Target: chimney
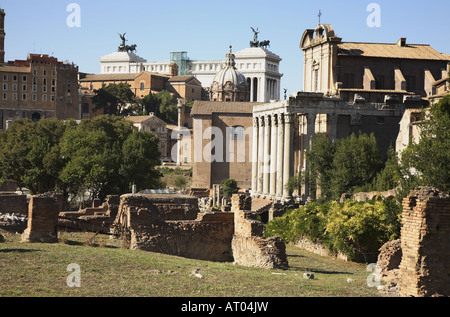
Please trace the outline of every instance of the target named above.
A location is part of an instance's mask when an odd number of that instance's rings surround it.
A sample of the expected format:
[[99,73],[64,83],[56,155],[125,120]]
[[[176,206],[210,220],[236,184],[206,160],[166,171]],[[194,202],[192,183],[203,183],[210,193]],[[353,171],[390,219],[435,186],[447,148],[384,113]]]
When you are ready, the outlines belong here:
[[406,38],[400,38],[397,43],[397,45],[401,47],[405,47],[406,45]]

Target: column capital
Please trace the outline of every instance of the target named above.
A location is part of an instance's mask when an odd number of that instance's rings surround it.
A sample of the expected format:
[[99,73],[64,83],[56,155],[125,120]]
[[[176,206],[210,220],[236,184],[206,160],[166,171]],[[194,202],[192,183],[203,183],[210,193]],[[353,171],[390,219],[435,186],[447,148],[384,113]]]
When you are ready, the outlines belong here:
[[259,126],[259,118],[257,117],[253,117],[253,127],[258,128]]
[[316,116],[318,116],[314,113],[307,113],[307,120],[308,124],[315,124]]
[[278,117],[278,115],[275,115],[275,114],[271,116],[272,120],[272,126],[277,127],[278,125],[278,120],[279,122]]
[[285,113],[284,116],[284,120],[285,124],[289,125],[293,123],[293,115],[289,113]]
[[272,118],[274,116],[267,115],[263,118],[265,118],[265,124],[268,128],[269,127],[271,126]]
[[266,117],[263,116],[259,117],[259,125],[260,127],[264,127],[265,125],[265,118]]

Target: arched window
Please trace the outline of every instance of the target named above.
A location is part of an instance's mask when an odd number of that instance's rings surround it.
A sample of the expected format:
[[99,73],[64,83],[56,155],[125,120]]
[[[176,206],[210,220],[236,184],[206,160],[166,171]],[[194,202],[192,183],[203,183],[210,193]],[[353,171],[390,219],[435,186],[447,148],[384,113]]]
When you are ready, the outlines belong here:
[[140,89],[142,92],[145,88],[145,84],[146,83],[142,82],[140,84]]
[[232,129],[232,140],[235,141],[243,141],[244,139],[244,127],[242,126],[233,126]]

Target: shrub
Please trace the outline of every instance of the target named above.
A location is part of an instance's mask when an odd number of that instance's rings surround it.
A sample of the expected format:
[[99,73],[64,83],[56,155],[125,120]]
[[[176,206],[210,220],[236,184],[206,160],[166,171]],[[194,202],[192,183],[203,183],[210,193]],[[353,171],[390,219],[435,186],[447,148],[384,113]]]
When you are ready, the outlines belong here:
[[378,249],[386,242],[397,239],[400,234],[400,224],[401,206],[394,201],[383,200],[362,202],[348,201],[344,204],[336,202],[320,204],[314,203],[303,206],[296,210],[289,211],[284,215],[269,222],[266,227],[266,236],[278,236],[288,243],[294,243],[304,236],[313,242],[323,244],[331,251],[344,253],[351,260],[359,261],[363,260],[367,262],[367,257],[378,253]]

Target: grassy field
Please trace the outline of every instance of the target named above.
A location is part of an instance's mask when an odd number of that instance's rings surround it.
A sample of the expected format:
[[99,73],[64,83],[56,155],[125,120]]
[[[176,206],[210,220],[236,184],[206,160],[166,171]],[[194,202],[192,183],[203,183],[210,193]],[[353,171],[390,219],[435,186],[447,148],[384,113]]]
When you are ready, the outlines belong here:
[[[353,263],[319,256],[289,245],[287,251],[290,268],[286,270],[271,270],[244,267],[230,263],[217,263],[183,258],[124,248],[121,241],[100,235],[96,236],[90,233],[59,233],[60,243],[53,244],[27,243],[20,243],[20,235],[0,231],[5,238],[5,243],[0,243],[0,296],[9,297],[204,297],[380,297],[378,290],[367,286],[366,279],[370,273],[366,271],[366,265]],[[67,287],[67,277],[73,272],[67,270],[68,264],[78,264],[81,271],[81,287]],[[303,279],[304,272],[313,272],[315,279]],[[198,268],[204,278],[194,277],[191,272]],[[348,277],[354,281],[348,282]]]

